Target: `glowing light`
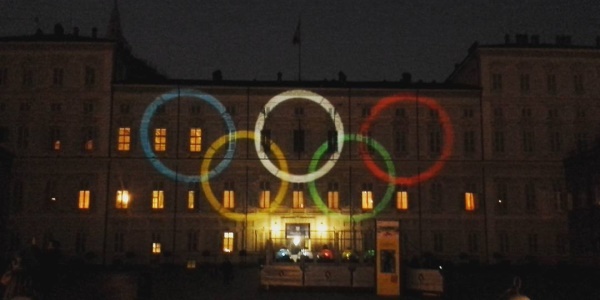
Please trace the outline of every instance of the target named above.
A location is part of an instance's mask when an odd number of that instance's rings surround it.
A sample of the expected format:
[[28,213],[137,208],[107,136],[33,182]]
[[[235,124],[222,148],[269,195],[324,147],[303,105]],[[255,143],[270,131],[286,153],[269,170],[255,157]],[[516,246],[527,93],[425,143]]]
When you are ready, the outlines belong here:
[[295,236],[293,239],[293,244],[296,246],[298,246],[300,242],[300,238],[299,236]]
[[172,170],[162,163],[156,156],[149,141],[148,132],[151,120],[158,107],[174,99],[182,97],[186,97],[198,99],[206,102],[216,109],[223,119],[226,125],[230,138],[235,133],[236,129],[233,121],[231,117],[227,112],[225,107],[217,99],[210,95],[194,90],[174,90],[157,97],[146,109],[143,115],[140,126],[140,139],[142,144],[142,148],[146,156],[153,166],[161,173],[171,179],[186,182],[198,182],[205,181],[214,177],[221,173],[231,162],[235,149],[235,140],[231,138],[230,143],[223,160],[211,171],[206,173],[204,177],[181,174]]
[[[334,106],[325,98],[315,93],[304,90],[290,90],[277,95],[269,100],[259,115],[255,127],[254,132],[256,137],[255,142],[255,147],[260,161],[269,172],[281,179],[289,182],[300,183],[313,181],[321,177],[331,170],[339,157],[343,147],[343,141],[344,131],[343,124],[339,115],[336,111]],[[333,153],[328,161],[318,170],[302,175],[288,173],[287,171],[278,169],[269,159],[267,155],[261,148],[261,133],[267,118],[267,114],[271,111],[278,105],[290,99],[306,99],[316,103],[322,107],[325,111],[329,112],[337,132],[337,150]]]
[[416,102],[438,112],[439,114],[439,120],[443,128],[444,136],[444,146],[441,154],[437,161],[428,169],[421,173],[410,177],[396,177],[394,175],[383,172],[375,163],[368,152],[361,148],[360,154],[363,161],[367,167],[375,176],[381,180],[394,183],[398,185],[411,186],[423,181],[427,181],[439,173],[452,153],[454,140],[454,134],[449,116],[436,101],[430,98],[420,96],[416,97],[408,95],[396,95],[384,98],[377,103],[373,108],[369,117],[361,126],[359,132],[363,133],[368,132],[372,124],[382,111],[393,104],[402,103],[411,103]]
[[[268,208],[266,212],[246,214],[232,212],[225,209],[221,204],[214,194],[209,184],[208,180],[204,180],[209,172],[210,163],[217,150],[230,140],[229,135],[224,135],[218,139],[209,147],[202,162],[200,170],[201,185],[207,199],[213,208],[224,216],[230,219],[240,221],[246,218],[249,220],[254,220],[268,216],[268,213],[275,211],[283,200],[287,191],[289,183],[286,181],[282,181],[273,204]],[[287,162],[283,153],[279,147],[275,144],[273,144],[273,151],[282,170],[287,171],[288,167]],[[239,131],[234,134],[234,140],[242,138],[245,139],[255,139],[254,133],[249,131]]]
[[322,221],[317,227],[318,232],[321,233],[325,232],[326,231],[326,227],[323,223]]
[[[314,180],[307,183],[310,194],[318,208],[326,215],[341,218],[351,219],[358,222],[368,219],[373,218],[387,207],[395,191],[395,186],[393,182],[388,182],[388,187],[384,195],[378,205],[372,211],[354,215],[351,216],[342,214],[338,212],[331,212],[318,193]],[[372,146],[384,160],[389,173],[393,177],[395,174],[395,168],[391,157],[385,148],[375,140],[371,139]],[[327,142],[323,143],[313,155],[309,168],[309,172],[315,169],[321,157],[327,150]],[[354,134],[349,135],[344,135],[344,141],[362,142],[364,137]]]

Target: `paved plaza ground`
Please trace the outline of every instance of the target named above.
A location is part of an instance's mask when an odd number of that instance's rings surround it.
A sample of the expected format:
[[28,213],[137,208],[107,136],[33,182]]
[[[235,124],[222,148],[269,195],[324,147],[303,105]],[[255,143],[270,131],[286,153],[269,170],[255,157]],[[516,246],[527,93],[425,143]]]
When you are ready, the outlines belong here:
[[[219,299],[325,299],[329,300],[344,299],[387,299],[377,296],[374,290],[313,289],[273,288],[266,290],[260,286],[260,266],[253,264],[234,265],[234,277],[230,283],[226,284],[217,268],[213,266],[200,266],[194,270],[187,270],[180,266],[171,266],[104,268],[85,268],[65,270],[56,276],[52,290],[43,300],[64,299],[108,300]],[[533,300],[586,299],[600,299],[600,270],[596,268],[566,267],[503,266],[477,267],[462,266],[449,268],[445,271],[445,292],[441,299],[461,299],[494,300],[507,299],[505,292],[511,287],[516,276],[522,281],[520,292]],[[419,295],[405,293],[400,297],[394,299],[424,299]]]

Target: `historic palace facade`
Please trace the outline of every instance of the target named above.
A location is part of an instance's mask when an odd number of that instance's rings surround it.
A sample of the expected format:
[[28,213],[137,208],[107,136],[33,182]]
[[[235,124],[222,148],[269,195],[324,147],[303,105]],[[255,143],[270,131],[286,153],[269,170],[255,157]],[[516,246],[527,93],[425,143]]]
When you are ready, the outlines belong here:
[[457,262],[467,260],[491,263],[500,261],[556,263],[571,260],[569,212],[590,205],[568,191],[563,160],[572,153],[589,148],[600,132],[600,47],[596,46],[573,46],[568,37],[559,37],[555,43],[540,43],[539,37],[518,36],[498,45],[473,45],[445,83],[413,82],[407,74],[397,82],[348,82],[342,77],[329,81],[227,81],[216,73],[212,80],[168,80],[134,57],[118,34],[103,38],[64,32],[58,25],[54,33],[0,39],[0,145],[3,159],[4,189],[2,247],[7,255],[32,243],[59,246],[64,256],[85,258],[93,263],[129,262],[134,263],[169,262],[188,265],[226,252],[262,256],[268,246],[316,250],[326,245],[337,254],[349,248],[361,255],[374,247],[374,220],[400,220],[402,259],[428,255]]

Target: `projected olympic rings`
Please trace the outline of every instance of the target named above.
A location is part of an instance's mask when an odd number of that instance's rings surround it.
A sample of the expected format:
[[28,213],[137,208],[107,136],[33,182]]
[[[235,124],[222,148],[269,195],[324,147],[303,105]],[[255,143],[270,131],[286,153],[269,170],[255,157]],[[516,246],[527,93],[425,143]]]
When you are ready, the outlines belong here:
[[[291,90],[276,95],[266,103],[256,122],[254,131],[237,131],[233,121],[223,105],[216,98],[203,92],[187,89],[185,90],[168,92],[156,98],[146,109],[142,117],[140,128],[140,137],[143,150],[150,163],[162,174],[175,181],[201,183],[204,194],[212,207],[226,218],[238,221],[245,220],[254,220],[265,217],[276,211],[286,196],[289,183],[307,183],[310,194],[316,206],[326,215],[337,218],[344,218],[359,222],[374,217],[386,208],[392,198],[396,185],[412,186],[432,178],[439,173],[452,153],[454,142],[454,134],[449,116],[445,110],[433,99],[421,96],[417,97],[405,94],[386,97],[380,100],[372,109],[370,115],[358,129],[361,134],[369,131],[383,111],[396,104],[413,103],[437,111],[444,136],[443,140],[444,144],[439,158],[425,171],[409,177],[397,176],[394,162],[387,150],[378,142],[371,138],[358,134],[345,134],[342,120],[333,105],[325,98],[315,93],[304,90]],[[180,97],[190,98],[203,101],[212,106],[223,119],[228,133],[222,136],[209,146],[202,160],[199,175],[189,175],[181,174],[164,165],[154,153],[149,138],[149,126],[158,107]],[[306,174],[292,174],[288,172],[288,164],[283,152],[276,143],[270,142],[271,149],[278,166],[272,163],[262,147],[261,137],[268,115],[280,104],[291,99],[308,100],[320,105],[330,116],[337,132],[337,151],[332,151],[329,158],[317,169],[324,155],[329,154],[328,141],[321,145],[312,156]],[[367,169],[378,179],[388,183],[385,193],[372,211],[351,216],[331,211],[321,198],[317,190],[315,181],[330,172],[340,157],[345,142],[355,142],[372,147],[381,158],[378,162],[383,162],[387,171],[383,171],[374,161],[369,152],[360,146],[360,156]],[[237,213],[223,207],[211,189],[209,181],[223,172],[232,161],[238,139],[253,139],[258,159],[271,174],[281,179],[281,184],[273,203],[268,209],[258,213]],[[213,155],[227,143],[223,160],[210,170]]]
[[[321,177],[331,170],[339,157],[343,147],[344,128],[339,115],[336,111],[334,106],[325,98],[315,93],[304,90],[291,90],[277,95],[269,100],[260,114],[256,122],[255,129],[255,147],[259,156],[259,160],[268,171],[279,178],[286,181],[297,183],[309,182]],[[271,111],[278,105],[290,99],[307,99],[320,105],[331,117],[337,132],[337,148],[330,158],[320,169],[308,174],[301,175],[293,174],[280,170],[271,162],[263,149],[261,149],[261,135],[267,118],[267,114]]]
[[430,109],[438,112],[439,121],[443,128],[444,138],[444,146],[441,154],[437,161],[427,170],[419,174],[409,177],[396,177],[381,170],[374,162],[368,151],[361,149],[360,154],[363,161],[369,170],[379,179],[388,182],[392,182],[398,185],[412,186],[422,181],[426,181],[437,175],[442,169],[446,161],[452,153],[454,140],[454,134],[449,116],[443,108],[433,99],[421,96],[417,98],[413,96],[403,95],[397,95],[381,99],[373,108],[370,116],[361,126],[359,132],[363,133],[368,132],[372,124],[382,111],[393,104],[417,101],[418,104],[425,105]]
[[[202,188],[209,202],[213,208],[227,218],[239,221],[246,219],[251,220],[255,220],[266,216],[271,212],[275,211],[283,200],[287,191],[289,183],[283,180],[273,203],[266,213],[254,213],[250,214],[236,213],[223,208],[223,207],[217,199],[212,190],[208,181],[202,181]],[[220,148],[230,139],[228,135],[224,135],[213,143],[208,149],[202,162],[200,172],[201,176],[203,176],[209,172],[210,163],[214,154]],[[283,153],[277,144],[272,144],[272,149],[279,163],[282,170],[287,171],[288,166]],[[238,131],[235,135],[236,140],[241,138],[248,139],[255,139],[254,133],[249,131]]]
[[[180,90],[179,92],[175,90],[164,94],[158,97],[148,106],[143,115],[140,127],[140,139],[144,153],[151,163],[159,172],[173,180],[187,182],[185,183],[205,181],[214,177],[223,171],[230,164],[235,151],[235,141],[232,137],[236,130],[234,123],[231,117],[226,111],[225,107],[217,99],[210,95],[193,90]],[[167,167],[158,159],[153,151],[149,141],[148,134],[149,126],[150,122],[158,107],[172,100],[181,97],[189,97],[204,101],[216,109],[223,119],[227,127],[229,134],[231,144],[226,153],[223,160],[211,171],[205,174],[201,177],[196,175],[186,175],[178,173]]]
[[[374,217],[388,206],[395,190],[395,184],[391,182],[388,182],[388,187],[383,197],[373,211],[350,216],[341,214],[337,212],[331,212],[323,201],[318,192],[314,180],[307,183],[311,197],[319,209],[326,215],[341,218],[349,218],[357,222]],[[372,139],[369,140],[371,144],[385,162],[388,171],[393,177],[395,173],[395,168],[391,157],[384,147],[376,141]],[[320,159],[327,150],[328,146],[326,142],[317,149],[312,158],[309,168],[309,172],[314,171]],[[365,141],[367,139],[359,135],[352,134],[344,136],[344,141],[361,142]]]

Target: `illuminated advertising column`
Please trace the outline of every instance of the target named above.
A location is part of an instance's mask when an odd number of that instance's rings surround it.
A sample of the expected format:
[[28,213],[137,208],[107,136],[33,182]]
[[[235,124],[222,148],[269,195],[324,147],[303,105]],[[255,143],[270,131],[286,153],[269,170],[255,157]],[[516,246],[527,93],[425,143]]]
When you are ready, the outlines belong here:
[[377,230],[376,280],[377,288],[377,295],[388,296],[400,296],[400,274],[399,221],[388,221],[378,220],[376,224]]

